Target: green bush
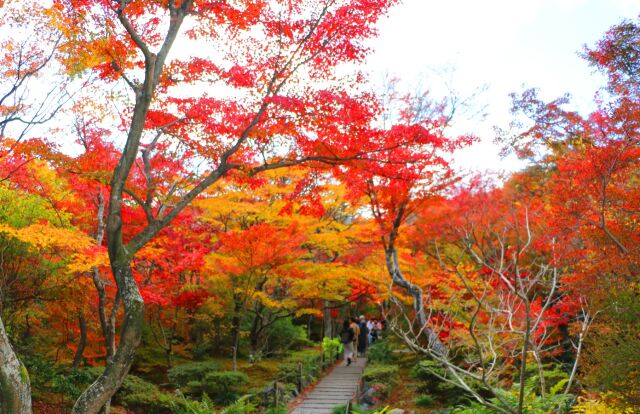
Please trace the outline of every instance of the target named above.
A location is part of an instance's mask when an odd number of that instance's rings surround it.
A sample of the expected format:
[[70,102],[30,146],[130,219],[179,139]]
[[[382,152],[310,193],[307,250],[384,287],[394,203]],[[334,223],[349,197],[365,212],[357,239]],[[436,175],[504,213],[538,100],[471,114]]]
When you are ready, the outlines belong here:
[[310,346],[314,344],[307,338],[307,333],[305,327],[294,324],[292,318],[283,318],[274,322],[269,328],[267,343],[267,347],[270,353],[279,352],[285,352],[289,350],[299,350],[307,346]]
[[209,372],[220,370],[221,366],[220,364],[214,361],[201,361],[203,362],[196,361],[175,366],[168,371],[168,376],[170,380],[178,386],[181,387],[187,386],[191,382],[200,382]]
[[[211,396],[216,403],[221,404],[227,404],[236,401],[239,395],[239,388],[248,382],[248,377],[244,372],[230,371],[221,371],[217,372],[211,372],[206,375],[201,384],[201,390]],[[192,387],[194,384],[190,383],[188,387]]]
[[34,397],[39,398],[42,393],[47,394],[52,393],[59,394],[64,398],[71,400],[77,399],[87,386],[98,376],[102,369],[96,373],[89,369],[84,368],[78,369],[70,369],[66,366],[58,365],[46,360],[35,357],[25,356],[23,360],[28,372],[32,374],[30,379]]
[[122,396],[116,398],[116,401],[128,410],[136,413],[153,414],[170,414],[175,412],[175,407],[180,405],[175,396],[158,391],[153,392],[129,394]]
[[265,410],[263,414],[287,414],[287,410],[286,407],[270,407]]
[[398,366],[392,365],[370,365],[364,370],[363,377],[364,380],[370,383],[384,383],[386,384],[394,381],[399,369]]
[[322,369],[322,363],[321,354],[315,349],[294,352],[281,363],[278,367],[278,372],[277,377],[279,381],[297,386],[300,379],[300,365],[302,368],[302,376],[303,386],[311,382],[318,377]]
[[392,353],[392,350],[389,344],[386,340],[378,340],[371,345],[368,350],[367,355],[369,362],[374,363],[388,364],[394,361],[394,357]]
[[[357,404],[353,404],[351,407],[351,413],[360,414],[367,414],[367,409]],[[343,404],[332,409],[331,414],[344,414],[347,408],[346,404]]]
[[[548,394],[543,398],[537,395],[531,395],[525,396],[524,403],[525,408],[524,412],[528,414],[545,414],[552,413],[559,414],[568,413],[569,402],[575,398],[571,395],[552,395]],[[456,407],[452,412],[456,414],[499,414],[500,412],[494,409],[486,407],[475,401],[470,401],[467,406]],[[500,390],[500,395],[508,404],[512,410],[518,406],[518,398],[517,393]],[[504,406],[496,397],[489,400],[497,406],[502,407]]]
[[[69,372],[56,375],[51,379],[51,389],[55,392],[63,395],[72,399],[77,399],[88,385],[95,379],[90,373],[85,370],[74,369]],[[40,374],[40,371],[36,371],[36,376]]]
[[322,343],[323,352],[325,361],[329,361],[332,359],[334,359],[343,352],[343,346],[339,338],[332,338],[324,337]]
[[249,401],[249,396],[245,396],[234,403],[227,407],[222,410],[221,414],[251,414],[256,410],[257,406]]
[[421,407],[428,407],[432,406],[435,402],[433,397],[429,395],[423,395],[416,397],[414,401],[415,405]]
[[179,401],[174,395],[163,392],[154,384],[134,375],[128,375],[123,382],[122,386],[114,396],[114,400],[131,411],[148,414],[167,414],[175,412],[174,406],[180,405]]
[[174,414],[215,414],[213,403],[206,394],[204,394],[201,401],[195,401],[186,399],[183,395],[179,393],[179,399],[174,400],[171,404],[171,409]]
[[124,395],[129,394],[134,394],[151,393],[159,391],[158,387],[154,384],[147,381],[139,377],[132,375],[128,375],[124,380],[118,392]]
[[[423,392],[427,392],[431,394],[436,394],[442,396],[453,404],[461,403],[466,396],[464,392],[460,392],[460,389],[451,383],[442,380],[438,377],[448,378],[448,372],[436,362],[431,360],[423,360],[414,366],[411,372],[412,377],[423,382],[419,388]],[[468,381],[473,388],[478,388],[473,381]]]

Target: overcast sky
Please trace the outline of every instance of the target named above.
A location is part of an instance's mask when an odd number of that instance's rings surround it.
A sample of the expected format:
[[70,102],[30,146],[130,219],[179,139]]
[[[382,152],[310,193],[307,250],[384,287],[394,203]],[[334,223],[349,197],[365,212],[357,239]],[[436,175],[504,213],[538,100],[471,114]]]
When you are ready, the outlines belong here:
[[483,143],[456,158],[461,168],[487,170],[513,169],[517,164],[512,160],[499,160],[496,147],[492,145],[492,126],[498,124],[504,126],[509,122],[509,92],[522,91],[523,85],[540,88],[544,99],[552,99],[568,92],[574,97],[575,109],[589,111],[594,93],[603,83],[603,78],[597,74],[578,55],[585,44],[593,45],[608,28],[624,18],[634,18],[640,11],[640,4],[635,0],[404,0],[402,4],[394,8],[380,24],[380,36],[371,44],[374,51],[368,62],[372,72],[388,72],[410,82],[418,82],[421,78],[426,86],[440,82],[432,75],[446,67],[454,67],[453,84],[463,95],[484,84],[490,85],[480,101],[488,105],[489,117],[484,121],[467,124],[463,127],[482,137]]

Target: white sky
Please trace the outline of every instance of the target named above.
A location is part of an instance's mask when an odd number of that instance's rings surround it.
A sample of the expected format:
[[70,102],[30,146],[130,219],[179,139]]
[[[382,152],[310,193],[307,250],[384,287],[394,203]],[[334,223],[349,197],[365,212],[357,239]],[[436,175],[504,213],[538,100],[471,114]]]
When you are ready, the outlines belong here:
[[374,51],[368,63],[372,72],[388,72],[411,83],[422,79],[425,86],[438,82],[432,74],[448,66],[455,68],[453,87],[463,95],[486,83],[490,88],[479,100],[488,106],[489,117],[485,120],[465,124],[462,128],[481,137],[482,143],[456,157],[456,162],[462,169],[483,170],[513,170],[518,163],[513,160],[500,160],[496,146],[492,145],[494,125],[507,126],[510,119],[508,94],[529,87],[540,87],[543,99],[553,99],[567,92],[573,96],[576,110],[589,111],[594,93],[605,81],[577,55],[585,44],[593,45],[607,29],[624,18],[634,18],[640,11],[640,3],[634,0],[404,0],[402,4],[394,8],[380,24],[380,37],[371,43]]

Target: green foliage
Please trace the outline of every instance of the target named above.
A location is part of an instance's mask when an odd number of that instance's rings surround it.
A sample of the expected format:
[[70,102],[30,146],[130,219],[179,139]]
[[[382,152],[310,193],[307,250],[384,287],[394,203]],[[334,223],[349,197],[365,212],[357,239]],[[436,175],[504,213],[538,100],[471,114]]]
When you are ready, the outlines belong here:
[[17,228],[21,228],[38,221],[43,220],[54,223],[60,223],[65,226],[69,224],[70,214],[63,210],[57,210],[52,207],[52,202],[38,195],[8,188],[6,183],[0,184],[0,223],[5,223]]
[[394,365],[371,365],[366,368],[363,373],[363,379],[370,383],[381,383],[388,384],[394,382],[396,377],[398,373],[398,366]]
[[[544,399],[538,395],[532,394],[525,396],[523,407],[523,414],[546,414],[551,413],[560,414],[568,412],[569,406],[574,397],[571,395],[565,395],[561,394],[555,395],[547,394]],[[462,407],[458,407],[452,411],[456,414],[497,414],[499,411],[485,406],[475,401],[471,401],[468,406]],[[514,408],[518,406],[518,393],[512,391],[498,390],[501,397],[507,402],[510,407]],[[489,400],[498,407],[504,407],[496,397]]]
[[[572,394],[563,395],[563,384],[566,384],[567,378],[567,374],[563,372],[553,365],[549,365],[544,372],[546,384],[553,384],[544,397],[540,396],[540,380],[537,371],[533,371],[535,367],[530,367],[531,373],[526,379],[525,383],[524,392],[523,413],[530,414],[546,414],[552,412],[556,414],[568,413],[571,403],[575,398]],[[496,389],[494,391],[508,406],[511,409],[518,407],[519,394],[519,384],[514,382],[510,390]],[[471,401],[468,406],[456,408],[453,413],[462,414],[470,414],[474,413],[483,414],[493,414],[499,411],[485,406],[475,401]],[[497,397],[488,400],[493,404],[499,407],[506,406]]]
[[33,358],[25,357],[23,360],[25,368],[25,372],[29,372],[33,373],[30,379],[32,388],[36,397],[42,392],[59,394],[65,398],[76,399],[84,390],[97,376],[87,369],[72,370],[38,358]]
[[220,414],[251,414],[256,410],[257,406],[249,401],[249,396],[244,396],[246,397],[241,398],[229,406],[224,409]]
[[430,395],[421,395],[417,397],[416,397],[414,401],[415,405],[421,407],[428,407],[433,406],[435,402],[434,398]]
[[263,414],[287,414],[287,409],[284,407],[270,407],[265,410]]
[[369,348],[367,355],[369,362],[374,363],[388,364],[394,361],[394,357],[392,353],[392,350],[389,344],[386,340],[378,340],[372,344]]
[[168,376],[170,380],[178,386],[181,387],[187,386],[191,382],[200,382],[209,373],[213,371],[217,371],[221,368],[220,364],[214,361],[197,361],[178,365],[172,368],[168,372]]
[[324,337],[322,341],[322,347],[324,355],[325,360],[330,360],[343,352],[343,346],[339,338],[332,338]]
[[211,372],[206,375],[201,383],[194,382],[188,384],[190,388],[200,388],[201,392],[209,394],[217,404],[227,404],[236,401],[239,395],[239,387],[248,383],[248,377],[244,372],[226,371],[220,371],[218,372]]
[[115,395],[115,401],[130,410],[142,412],[146,414],[162,414],[174,412],[174,407],[177,405],[181,406],[180,402],[174,395],[163,392],[154,384],[134,375],[128,375],[123,382],[122,386]]
[[178,403],[176,401],[176,397],[170,394],[161,392],[159,390],[151,393],[140,393],[124,395],[116,398],[116,402],[127,408],[129,410],[149,414],[169,414],[175,412],[174,408]]
[[640,302],[638,298],[640,287],[629,285],[624,287],[608,289],[609,294],[604,305],[605,311],[599,315],[599,325],[594,326],[591,330],[597,330],[597,334],[589,334],[586,338],[583,369],[586,374],[584,379],[590,389],[604,393],[612,393],[618,396],[619,402],[624,406],[640,406],[640,386],[638,386],[640,375],[640,342]]
[[171,402],[171,408],[173,413],[178,414],[215,414],[214,407],[212,402],[208,396],[204,394],[201,401],[195,401],[186,399],[183,394],[179,393],[179,400],[177,399]]
[[312,343],[307,337],[305,326],[295,325],[291,317],[276,320],[268,329],[267,348],[271,351],[285,352],[289,350],[299,350],[306,346],[312,345]]
[[[301,378],[304,386],[318,377],[322,370],[322,366],[321,354],[315,350],[305,350],[292,353],[283,363],[279,365],[278,373],[277,377],[281,382],[297,386]],[[302,372],[299,371],[302,367]],[[302,378],[299,377],[302,373]]]
[[[351,407],[351,413],[354,414],[367,414],[367,409],[357,404],[353,404]],[[332,409],[331,414],[344,414],[347,408],[346,404],[343,404]]]
[[[446,370],[436,362],[431,360],[422,360],[411,369],[411,376],[421,382],[419,389],[423,392],[435,395],[441,396],[453,405],[463,402],[466,394],[461,392],[459,388],[449,382],[443,381],[440,377],[448,378]],[[481,385],[470,380],[468,384],[477,390],[482,389]]]
[[123,394],[135,394],[152,393],[158,391],[158,387],[156,385],[149,382],[139,377],[132,375],[128,375],[124,380],[120,389],[118,390]]

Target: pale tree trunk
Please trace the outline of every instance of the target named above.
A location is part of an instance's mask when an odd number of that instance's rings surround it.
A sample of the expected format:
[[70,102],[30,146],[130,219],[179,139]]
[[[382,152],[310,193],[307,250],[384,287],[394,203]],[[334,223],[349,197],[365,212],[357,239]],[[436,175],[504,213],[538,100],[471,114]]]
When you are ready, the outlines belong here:
[[330,307],[331,305],[329,301],[325,300],[323,306],[323,336],[333,339],[334,335],[332,327],[333,323],[331,315]]
[[[77,400],[72,410],[72,414],[96,414],[104,407],[119,388],[127,375],[135,358],[135,352],[141,340],[144,317],[144,302],[133,275],[131,264],[134,254],[163,227],[174,217],[165,217],[165,222],[159,223],[149,216],[149,224],[144,235],[136,240],[136,246],[126,245],[123,239],[122,207],[126,181],[137,157],[146,119],[152,99],[166,59],[183,21],[192,4],[192,0],[184,0],[178,8],[171,2],[171,20],[166,37],[158,54],[152,53],[137,34],[124,12],[128,2],[121,1],[118,12],[119,20],[142,52],[145,60],[145,70],[144,81],[141,86],[133,86],[136,100],[124,149],[111,179],[108,213],[106,224],[107,245],[111,267],[118,291],[124,306],[124,316],[120,331],[120,340],[116,351],[112,359],[107,361],[106,368],[96,381],[87,388]],[[174,215],[178,214],[181,209],[174,209]]]
[[240,312],[242,308],[242,305],[238,298],[236,299],[234,309],[234,315],[232,319],[232,328],[231,332],[232,336],[232,363],[233,371],[237,371],[237,361],[238,351],[240,340],[240,329],[241,321]]
[[416,322],[418,326],[418,332],[424,334],[428,342],[428,346],[436,355],[443,356],[447,354],[446,348],[437,335],[429,326],[429,321],[427,317],[424,305],[424,295],[422,289],[405,278],[400,268],[395,243],[401,223],[404,218],[405,210],[405,206],[403,203],[400,207],[394,221],[392,229],[388,236],[383,242],[387,269],[393,283],[403,288],[412,296]]
[[125,256],[124,260],[115,262],[112,267],[124,304],[124,319],[122,325],[118,347],[112,360],[108,362],[104,372],[79,398],[73,408],[72,414],[97,413],[109,402],[111,398],[120,387],[130,369],[135,357],[135,351],[140,342],[144,315],[144,303],[133,277],[132,270],[129,262],[130,258]]
[[0,414],[31,414],[32,410],[31,403],[31,391],[29,378],[27,370],[18,358],[12,348],[7,335],[1,317],[0,319]]
[[[92,268],[92,279],[98,295],[98,315],[103,336],[106,348],[106,354],[105,358],[106,364],[110,363],[115,355],[116,345],[115,339],[116,321],[117,313],[121,303],[119,292],[117,293],[109,316],[107,312],[107,296],[105,286],[106,282],[103,280],[98,267]],[[104,218],[105,210],[105,201],[103,195],[99,192],[97,196],[98,203],[97,220],[97,231],[95,236],[96,244],[100,247],[103,243],[106,225]],[[110,410],[110,398],[104,406],[103,414],[109,414]]]

